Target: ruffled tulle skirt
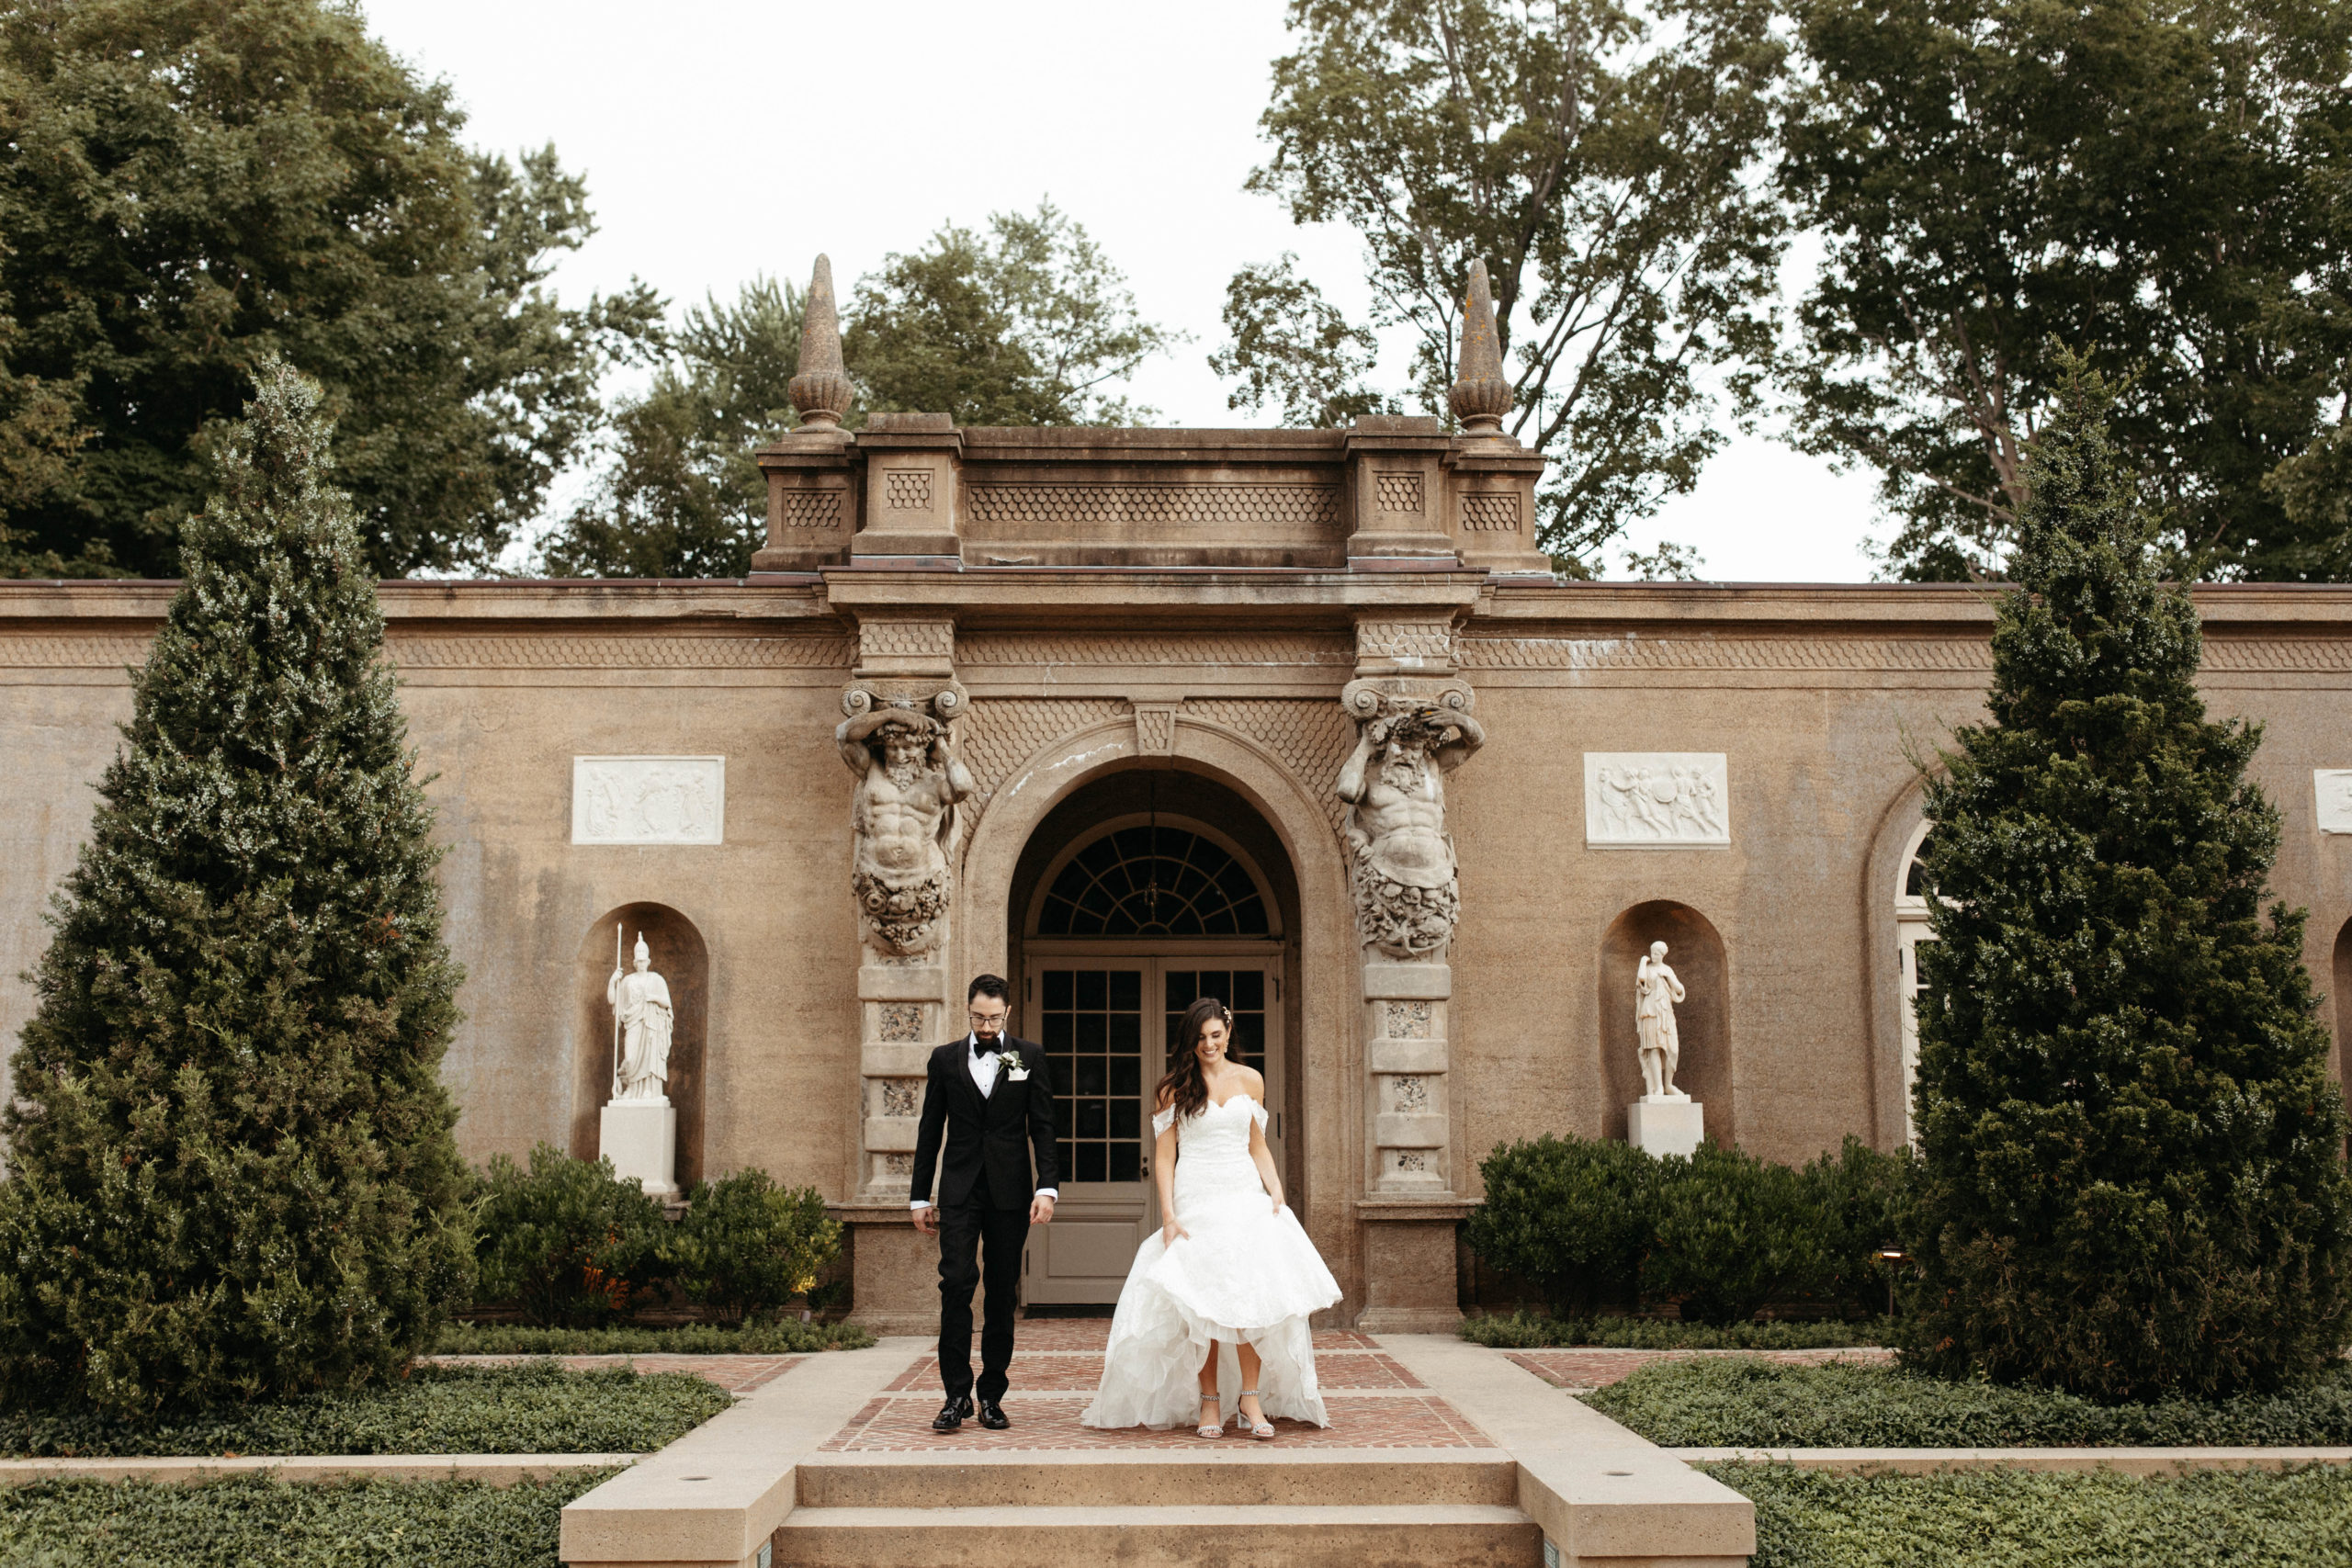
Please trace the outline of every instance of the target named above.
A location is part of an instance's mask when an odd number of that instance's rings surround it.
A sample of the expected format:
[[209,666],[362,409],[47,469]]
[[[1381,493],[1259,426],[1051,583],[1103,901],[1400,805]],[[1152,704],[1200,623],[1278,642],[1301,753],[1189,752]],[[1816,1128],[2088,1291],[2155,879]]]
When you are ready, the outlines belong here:
[[1219,1391],[1227,1416],[1243,1389],[1235,1346],[1247,1342],[1264,1363],[1257,1385],[1265,1414],[1323,1426],[1329,1424],[1316,1376],[1308,1316],[1340,1301],[1341,1291],[1288,1207],[1275,1213],[1262,1190],[1187,1193],[1180,1180],[1176,1207],[1188,1235],[1167,1247],[1157,1230],[1141,1245],[1115,1309],[1098,1396],[1080,1417],[1082,1424],[1098,1428],[1190,1427],[1199,1419],[1199,1371],[1213,1343],[1219,1347]]

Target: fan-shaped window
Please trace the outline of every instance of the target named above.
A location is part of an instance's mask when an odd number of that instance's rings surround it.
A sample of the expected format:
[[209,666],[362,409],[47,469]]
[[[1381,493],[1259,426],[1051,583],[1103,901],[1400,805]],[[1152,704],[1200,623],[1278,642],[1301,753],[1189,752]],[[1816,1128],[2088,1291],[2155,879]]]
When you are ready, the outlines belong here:
[[1054,878],[1039,911],[1039,936],[1112,937],[1150,936],[1261,937],[1271,933],[1266,902],[1250,873],[1231,853],[1204,836],[1173,826],[1130,826],[1102,835],[1075,853]]

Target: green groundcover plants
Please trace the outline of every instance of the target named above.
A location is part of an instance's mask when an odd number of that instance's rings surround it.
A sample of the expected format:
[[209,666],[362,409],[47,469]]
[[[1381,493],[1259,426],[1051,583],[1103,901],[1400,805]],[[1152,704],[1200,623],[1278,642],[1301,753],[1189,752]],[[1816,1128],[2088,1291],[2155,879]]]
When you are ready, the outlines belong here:
[[788,1320],[733,1326],[695,1324],[670,1327],[616,1326],[591,1329],[546,1328],[521,1325],[458,1323],[443,1326],[435,1350],[444,1355],[718,1354],[776,1355],[870,1348],[876,1340],[862,1326],[850,1323],[806,1324]]
[[1724,1463],[1699,1467],[1754,1502],[1758,1545],[1749,1568],[2334,1568],[2352,1560],[2352,1466],[2320,1465],[2282,1472],[2209,1472],[2171,1478],[1995,1471],[1871,1477],[1835,1476],[1782,1466]]
[[222,1407],[169,1422],[130,1422],[84,1413],[17,1411],[0,1415],[0,1452],[14,1457],[112,1457],[218,1455],[337,1455],[398,1453],[597,1453],[652,1451],[730,1405],[732,1395],[689,1372],[639,1375],[625,1369],[574,1372],[549,1361],[494,1368],[416,1367],[402,1382],[360,1390],[330,1392],[277,1404]]
[[1844,1447],[1896,1448],[2175,1446],[2330,1446],[2352,1444],[2352,1367],[2342,1366],[2285,1391],[2209,1401],[2177,1396],[2138,1404],[2100,1405],[2061,1391],[1939,1380],[1881,1365],[1789,1366],[1745,1357],[1710,1357],[1651,1364],[1582,1398],[1585,1403],[1663,1447]]
[[1510,1316],[1465,1317],[1458,1330],[1461,1337],[1490,1348],[1508,1349],[1580,1347],[1649,1349],[1727,1349],[1769,1350],[1873,1347],[1894,1343],[1894,1321],[1883,1318],[1859,1321],[1806,1320],[1736,1323],[1719,1326],[1656,1318],[1604,1317],[1564,1320],[1523,1312]]
[[252,1476],[188,1486],[144,1483],[49,1482],[0,1491],[0,1562],[10,1568],[82,1568],[92,1563],[171,1563],[176,1568],[556,1568],[560,1510],[615,1472],[608,1470],[561,1474],[544,1483],[497,1486],[477,1482],[402,1482],[363,1480],[332,1483],[287,1483]]

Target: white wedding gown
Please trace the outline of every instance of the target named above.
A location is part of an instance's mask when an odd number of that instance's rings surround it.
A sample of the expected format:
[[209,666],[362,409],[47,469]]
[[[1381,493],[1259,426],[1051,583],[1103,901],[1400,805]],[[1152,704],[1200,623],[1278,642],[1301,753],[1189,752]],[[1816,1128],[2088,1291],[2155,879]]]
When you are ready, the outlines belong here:
[[[1191,1427],[1200,1419],[1199,1372],[1212,1342],[1219,1342],[1219,1388],[1225,1412],[1230,1415],[1242,1390],[1234,1345],[1253,1345],[1263,1360],[1258,1389],[1266,1416],[1329,1425],[1315,1371],[1308,1314],[1340,1302],[1341,1291],[1289,1208],[1275,1211],[1250,1155],[1250,1133],[1268,1120],[1263,1107],[1245,1093],[1210,1105],[1178,1125],[1179,1153],[1172,1182],[1175,1216],[1188,1234],[1170,1247],[1157,1230],[1141,1245],[1114,1311],[1100,1389],[1080,1422],[1096,1428]],[[1172,1108],[1154,1117],[1155,1137],[1174,1121]]]

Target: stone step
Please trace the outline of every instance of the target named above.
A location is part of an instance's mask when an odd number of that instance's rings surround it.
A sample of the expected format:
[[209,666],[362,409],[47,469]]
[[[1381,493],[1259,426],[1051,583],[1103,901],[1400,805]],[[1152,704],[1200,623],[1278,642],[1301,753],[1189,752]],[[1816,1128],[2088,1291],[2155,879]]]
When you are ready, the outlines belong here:
[[1348,1506],[1420,1504],[1516,1506],[1518,1466],[1510,1458],[1492,1450],[1291,1450],[1226,1444],[1224,1452],[1189,1452],[1169,1450],[952,1456],[942,1453],[821,1454],[806,1459],[797,1467],[797,1503],[804,1508],[893,1508],[1130,1506],[1166,1505],[1175,1498],[1213,1498],[1225,1505]]
[[1012,1568],[1044,1562],[1203,1568],[1536,1568],[1544,1557],[1538,1527],[1515,1507],[1475,1504],[1367,1505],[1331,1506],[1191,1504],[1140,1506],[802,1507],[790,1514],[774,1534],[773,1568]]

